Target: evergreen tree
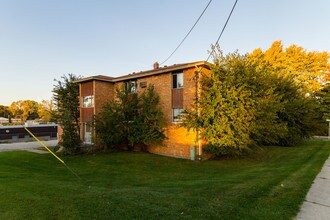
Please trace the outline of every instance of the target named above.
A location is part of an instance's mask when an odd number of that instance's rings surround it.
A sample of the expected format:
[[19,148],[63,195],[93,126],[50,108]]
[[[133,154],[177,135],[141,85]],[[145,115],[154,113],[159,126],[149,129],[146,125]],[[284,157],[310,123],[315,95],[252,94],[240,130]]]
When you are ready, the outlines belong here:
[[72,74],[68,74],[68,76],[61,76],[62,81],[56,80],[57,84],[53,87],[53,96],[55,108],[55,117],[60,125],[63,129],[63,133],[61,137],[61,144],[65,149],[69,153],[75,153],[79,148],[81,142],[80,139],[80,131],[79,120],[80,116],[79,107],[79,84],[73,82],[81,78],[80,76],[76,76]]

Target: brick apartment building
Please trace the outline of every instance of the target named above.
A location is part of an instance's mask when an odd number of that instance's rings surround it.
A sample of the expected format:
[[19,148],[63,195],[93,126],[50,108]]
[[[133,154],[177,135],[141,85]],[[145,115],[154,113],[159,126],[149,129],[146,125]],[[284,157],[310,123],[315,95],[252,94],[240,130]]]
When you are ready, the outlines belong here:
[[165,134],[167,138],[161,146],[154,145],[147,147],[147,150],[152,153],[169,156],[184,158],[190,158],[190,146],[196,146],[196,155],[202,155],[202,148],[201,143],[196,143],[196,132],[189,132],[184,128],[178,126],[178,117],[183,110],[191,108],[198,89],[198,84],[195,80],[196,74],[207,74],[210,70],[210,63],[203,61],[189,63],[177,64],[169,66],[159,67],[158,63],[154,63],[154,69],[130,74],[118,77],[101,76],[101,75],[84,78],[75,82],[80,84],[80,96],[81,106],[80,110],[81,136],[84,143],[92,143],[92,137],[93,133],[91,125],[93,116],[101,111],[104,103],[114,100],[115,92],[115,87],[124,85],[122,83],[130,84],[132,93],[140,93],[144,91],[148,85],[154,85],[155,91],[160,95],[160,105],[165,117],[167,124],[165,130]]

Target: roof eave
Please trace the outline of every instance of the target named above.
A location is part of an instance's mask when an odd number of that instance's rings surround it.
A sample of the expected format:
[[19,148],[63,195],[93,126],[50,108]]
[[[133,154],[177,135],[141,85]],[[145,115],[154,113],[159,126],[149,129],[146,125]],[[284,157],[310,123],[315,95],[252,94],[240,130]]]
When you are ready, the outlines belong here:
[[100,81],[109,82],[113,83],[133,79],[141,78],[149,76],[162,74],[180,70],[185,69],[196,67],[201,67],[209,69],[211,68],[212,64],[206,61],[197,61],[197,62],[182,64],[178,64],[166,67],[163,67],[156,69],[146,71],[138,72],[140,73],[126,75],[114,78],[106,76],[99,76],[101,75],[96,76],[92,76],[84,78],[74,81],[74,83],[80,83],[97,80]]
[[[72,82],[77,83],[79,83],[91,81],[97,80],[97,81],[112,82],[113,82],[113,78],[107,78],[109,79],[98,77],[100,76],[92,76],[84,78],[83,78]],[[106,77],[108,76],[103,76]]]
[[117,82],[133,79],[141,78],[154,75],[176,71],[178,70],[192,68],[198,66],[196,67],[201,67],[205,68],[210,69],[210,68],[212,64],[205,61],[200,61],[198,62],[183,64],[174,65],[169,67],[163,67],[156,70],[152,70],[148,71],[145,73],[140,73],[142,74],[136,73],[139,75],[133,75],[135,74],[118,77],[113,79],[113,82]]

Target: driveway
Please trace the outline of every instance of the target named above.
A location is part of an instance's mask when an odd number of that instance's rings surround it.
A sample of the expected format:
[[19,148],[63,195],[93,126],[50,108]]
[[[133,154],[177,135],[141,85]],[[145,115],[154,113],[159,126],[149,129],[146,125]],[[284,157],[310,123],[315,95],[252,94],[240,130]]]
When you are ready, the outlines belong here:
[[[24,142],[12,143],[0,144],[0,152],[11,151],[28,150],[34,149],[42,147],[37,141],[33,142]],[[58,142],[57,140],[51,140],[47,141],[42,141],[42,143],[43,143],[48,147],[56,146]]]

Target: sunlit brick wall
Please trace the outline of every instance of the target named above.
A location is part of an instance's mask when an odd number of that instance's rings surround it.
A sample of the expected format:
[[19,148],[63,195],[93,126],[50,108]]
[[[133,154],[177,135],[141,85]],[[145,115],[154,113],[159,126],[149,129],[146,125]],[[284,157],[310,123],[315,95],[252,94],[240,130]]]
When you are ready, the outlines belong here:
[[[167,126],[165,132],[167,138],[162,145],[152,145],[147,148],[149,152],[162,155],[184,158],[190,158],[190,146],[195,145],[196,134],[193,132],[187,132],[186,128],[179,127],[179,124],[172,123],[172,73],[160,75],[162,77],[156,76],[152,77],[148,82],[154,84],[156,90],[160,96],[160,103],[167,122]],[[183,71],[184,82],[183,97],[183,105],[185,109],[190,109],[194,99],[195,95],[195,83],[194,78],[195,72],[195,68],[191,68]]]

